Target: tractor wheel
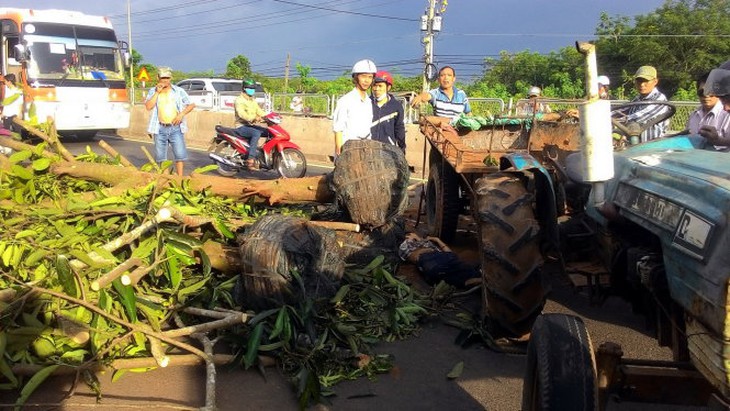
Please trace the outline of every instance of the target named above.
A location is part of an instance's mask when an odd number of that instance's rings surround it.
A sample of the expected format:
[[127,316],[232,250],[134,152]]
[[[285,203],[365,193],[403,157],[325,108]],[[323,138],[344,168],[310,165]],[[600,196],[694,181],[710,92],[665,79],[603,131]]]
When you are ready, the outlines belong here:
[[598,391],[596,366],[590,338],[582,320],[575,316],[560,314],[548,314],[538,317],[532,329],[527,356],[527,369],[523,384],[522,411],[542,410],[547,411],[581,411],[598,409]]
[[444,161],[440,153],[432,148],[430,153],[429,164],[429,176],[426,188],[426,219],[429,235],[437,237],[448,243],[454,240],[457,228],[459,216],[463,208],[459,193],[459,176],[449,163]]
[[543,259],[540,249],[539,225],[535,217],[533,195],[527,191],[524,182],[518,175],[500,172],[488,175],[477,180],[475,184],[476,201],[475,208],[479,229],[483,283],[482,292],[483,314],[488,317],[498,333],[510,337],[521,337],[529,333],[535,319],[541,312],[544,305],[546,292],[542,276]]

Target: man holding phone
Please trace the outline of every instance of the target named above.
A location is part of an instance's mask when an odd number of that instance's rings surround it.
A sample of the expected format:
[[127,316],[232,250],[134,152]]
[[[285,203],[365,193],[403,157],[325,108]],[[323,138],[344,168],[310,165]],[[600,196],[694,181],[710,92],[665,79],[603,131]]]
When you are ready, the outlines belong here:
[[159,164],[167,159],[168,144],[172,147],[177,175],[183,176],[184,162],[187,158],[187,151],[184,138],[187,128],[185,116],[196,107],[190,100],[186,92],[181,88],[171,84],[172,70],[168,67],[158,67],[158,84],[148,91],[145,106],[151,113],[148,128],[148,133],[154,136],[155,154],[155,159]]

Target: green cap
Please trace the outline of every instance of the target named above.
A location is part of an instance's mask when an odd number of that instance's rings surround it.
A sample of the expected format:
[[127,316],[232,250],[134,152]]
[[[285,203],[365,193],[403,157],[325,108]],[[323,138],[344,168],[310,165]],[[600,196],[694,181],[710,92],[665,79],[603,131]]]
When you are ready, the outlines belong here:
[[653,80],[657,78],[657,70],[652,66],[641,66],[636,72],[633,79],[639,79],[639,78],[647,80]]
[[172,76],[172,71],[170,67],[162,66],[161,66],[157,68],[158,72],[158,77],[161,78],[171,78]]

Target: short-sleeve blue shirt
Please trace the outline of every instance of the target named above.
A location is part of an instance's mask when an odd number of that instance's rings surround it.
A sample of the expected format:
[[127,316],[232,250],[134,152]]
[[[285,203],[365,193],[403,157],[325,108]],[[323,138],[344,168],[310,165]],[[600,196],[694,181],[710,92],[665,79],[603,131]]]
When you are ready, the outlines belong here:
[[430,103],[434,109],[434,115],[442,117],[454,118],[459,116],[462,113],[469,114],[471,110],[466,93],[462,90],[458,89],[454,86],[453,98],[451,100],[440,88],[432,89],[430,92],[431,98]]

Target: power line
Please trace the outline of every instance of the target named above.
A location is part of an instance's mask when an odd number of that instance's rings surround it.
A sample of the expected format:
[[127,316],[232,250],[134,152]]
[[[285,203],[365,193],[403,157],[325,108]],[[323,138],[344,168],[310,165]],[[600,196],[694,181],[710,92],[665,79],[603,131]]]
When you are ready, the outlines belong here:
[[328,8],[317,6],[298,3],[290,1],[282,0],[273,0],[273,1],[286,4],[294,5],[322,10],[340,13],[347,14],[369,17],[384,19],[394,20],[409,21],[416,22],[421,20],[398,17],[355,12],[348,11]]

